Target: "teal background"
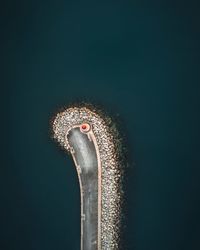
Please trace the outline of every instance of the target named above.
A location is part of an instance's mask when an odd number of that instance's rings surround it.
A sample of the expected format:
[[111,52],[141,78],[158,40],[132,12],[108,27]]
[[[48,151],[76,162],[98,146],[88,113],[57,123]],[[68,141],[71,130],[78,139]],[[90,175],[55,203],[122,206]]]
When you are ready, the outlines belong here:
[[126,190],[127,198],[124,249],[137,250],[169,250],[200,249],[200,160],[199,107],[200,101],[199,82],[200,78],[199,67],[199,7],[196,1],[110,1],[44,1],[16,1],[12,0],[2,3],[1,12],[1,43],[3,64],[1,78],[1,139],[2,143],[1,186],[1,250],[52,250],[79,249],[80,241],[80,223],[79,188],[77,176],[71,159],[50,139],[49,128],[49,121],[54,113],[61,107],[75,101],[84,100],[99,104],[113,116],[119,116],[122,121],[120,128],[126,136],[129,164],[127,171]]

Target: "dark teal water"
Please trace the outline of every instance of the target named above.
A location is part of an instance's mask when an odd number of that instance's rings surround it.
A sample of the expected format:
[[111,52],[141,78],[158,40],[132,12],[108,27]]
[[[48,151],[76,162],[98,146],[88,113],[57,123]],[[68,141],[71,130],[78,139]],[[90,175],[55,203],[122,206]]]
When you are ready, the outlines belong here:
[[11,1],[3,4],[1,34],[3,66],[1,81],[2,140],[3,144],[2,152],[1,211],[1,250],[54,250],[79,249],[80,227],[79,187],[76,173],[72,160],[51,141],[49,134],[49,120],[57,109],[74,101],[85,100],[99,104],[114,116],[119,115],[122,121],[121,130],[125,132],[129,157],[129,167],[127,171],[126,191],[127,203],[125,238],[126,245],[123,249],[136,250],[169,250],[200,249],[200,180],[200,164],[199,151],[200,147],[199,118],[200,95],[199,46],[199,7],[193,0],[186,3],[175,1],[98,1]]

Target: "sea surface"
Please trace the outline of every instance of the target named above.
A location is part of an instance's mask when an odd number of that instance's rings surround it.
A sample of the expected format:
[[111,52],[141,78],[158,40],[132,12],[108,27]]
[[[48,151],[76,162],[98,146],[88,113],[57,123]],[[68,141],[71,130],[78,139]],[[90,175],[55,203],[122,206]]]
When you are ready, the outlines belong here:
[[124,250],[188,250],[200,249],[200,156],[200,121],[199,117],[200,95],[200,75],[199,60],[200,56],[199,7],[196,0],[186,3],[179,1],[53,1],[37,0],[33,1],[11,0],[4,4],[2,9],[1,42],[3,65],[1,79],[1,127],[2,154],[1,175],[1,225],[0,242],[2,250],[80,250],[80,197],[78,179],[72,159],[51,139],[50,121],[58,110],[75,102],[85,101],[97,105],[119,120],[119,126],[124,138],[127,155],[127,164],[125,184],[126,207],[124,215]]

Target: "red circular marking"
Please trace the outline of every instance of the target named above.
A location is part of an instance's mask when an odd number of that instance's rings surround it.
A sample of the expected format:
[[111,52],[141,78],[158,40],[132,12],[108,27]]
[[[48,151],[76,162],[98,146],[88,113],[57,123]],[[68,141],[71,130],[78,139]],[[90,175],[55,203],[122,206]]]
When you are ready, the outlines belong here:
[[84,131],[87,127],[87,125],[83,124],[82,127],[82,128]]

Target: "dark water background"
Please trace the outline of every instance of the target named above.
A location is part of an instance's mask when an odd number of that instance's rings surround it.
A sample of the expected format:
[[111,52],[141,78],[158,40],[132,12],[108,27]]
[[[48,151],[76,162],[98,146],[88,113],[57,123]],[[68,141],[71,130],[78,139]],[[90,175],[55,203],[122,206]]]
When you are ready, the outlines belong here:
[[126,135],[127,145],[130,157],[130,166],[127,171],[128,179],[126,183],[127,207],[125,237],[126,245],[123,249],[136,250],[186,250],[200,249],[200,139],[199,125],[200,87],[200,56],[199,9],[198,1],[77,1],[34,1],[12,0],[2,2],[1,13],[1,43],[3,63],[1,78],[1,139],[2,143],[1,186],[1,250],[78,250],[80,243],[80,223],[79,188],[77,176],[71,159],[52,142],[49,135],[49,121],[52,115],[58,108],[78,100],[85,100],[99,104],[114,116],[119,115],[122,121],[121,128]]

